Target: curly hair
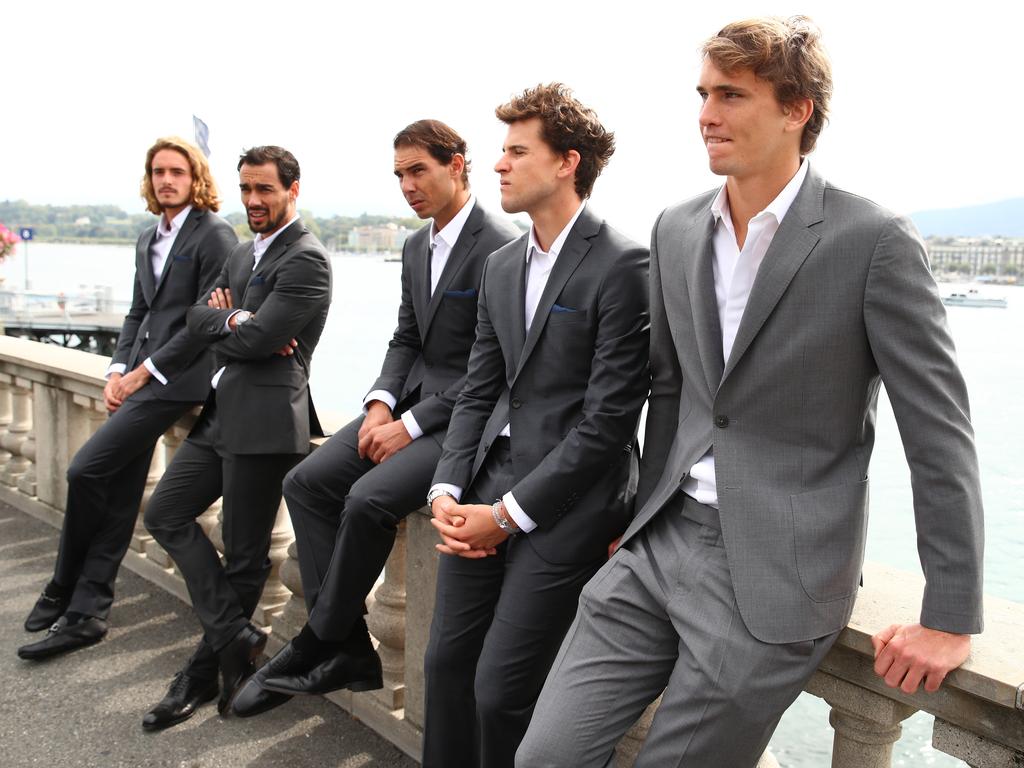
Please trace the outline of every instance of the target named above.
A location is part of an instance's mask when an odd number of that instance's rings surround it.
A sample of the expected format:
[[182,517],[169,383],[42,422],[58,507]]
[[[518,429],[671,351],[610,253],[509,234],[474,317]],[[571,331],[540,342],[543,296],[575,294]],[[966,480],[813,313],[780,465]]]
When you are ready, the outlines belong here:
[[540,119],[542,139],[555,151],[562,154],[574,149],[579,153],[580,159],[575,178],[575,190],[581,198],[589,197],[597,178],[606,166],[615,149],[614,133],[607,131],[599,121],[595,112],[573,97],[571,89],[561,83],[556,82],[527,89],[495,109],[496,117],[506,125],[536,117]]
[[180,137],[172,136],[157,139],[147,152],[145,163],[145,172],[141,184],[140,194],[146,202],[147,211],[159,215],[163,210],[156,197],[151,178],[153,159],[157,152],[167,149],[176,151],[185,157],[190,166],[192,178],[190,204],[197,209],[215,212],[219,210],[221,201],[206,158],[198,148]]
[[757,77],[771,84],[779,103],[785,105],[800,99],[810,99],[814,105],[812,115],[804,127],[801,139],[801,154],[806,155],[814,149],[817,139],[828,119],[829,103],[833,89],[831,65],[821,40],[821,31],[807,16],[794,16],[787,19],[772,17],[757,18],[731,23],[702,45],[702,54],[726,74],[742,69],[750,70]]
[[279,146],[274,145],[254,146],[247,150],[240,156],[237,166],[237,170],[241,170],[243,165],[257,166],[273,163],[276,167],[279,180],[283,187],[287,189],[300,179],[300,167],[298,161],[291,152]]
[[465,161],[461,180],[464,187],[469,188],[469,174],[471,163],[467,156],[468,148],[466,143],[456,131],[441,121],[430,119],[423,119],[410,124],[401,130],[394,138],[394,149],[404,146],[413,146],[423,148],[437,161],[444,166],[450,165],[455,154],[461,155]]

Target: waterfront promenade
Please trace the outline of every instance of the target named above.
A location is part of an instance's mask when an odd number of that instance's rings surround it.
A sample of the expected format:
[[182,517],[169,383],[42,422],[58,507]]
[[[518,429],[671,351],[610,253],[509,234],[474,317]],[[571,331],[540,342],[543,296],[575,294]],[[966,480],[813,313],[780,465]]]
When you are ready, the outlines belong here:
[[320,697],[303,697],[255,719],[220,718],[213,703],[200,709],[190,721],[161,733],[145,733],[141,727],[142,714],[163,695],[167,683],[199,636],[199,628],[188,605],[126,569],[120,570],[110,632],[104,642],[39,664],[18,659],[14,649],[41,636],[26,633],[21,626],[41,587],[51,575],[59,531],[0,502],[0,739],[0,764],[7,768],[35,766],[225,768],[287,765],[291,768],[413,768],[417,763],[340,708]]
[[[137,719],[156,699],[195,637],[196,625],[182,603],[172,617],[155,602],[161,590],[185,599],[184,582],[167,555],[138,524],[124,566],[145,580],[120,591],[110,638],[95,648],[52,662],[39,672],[72,668],[84,681],[110,681],[117,695],[94,694],[76,702],[59,685],[36,694],[26,675],[13,676],[14,650],[24,636],[19,625],[51,567],[56,533],[63,517],[67,465],[79,446],[106,419],[102,398],[105,358],[20,339],[0,337],[0,500],[52,527],[35,545],[10,537],[0,521],[0,555],[7,557],[8,542],[19,563],[16,578],[0,564],[0,611],[3,615],[10,657],[0,664],[4,682],[0,696],[0,744],[8,751],[13,740],[40,764],[211,766],[226,765],[414,765],[361,759],[348,743],[329,740],[337,728],[292,718],[296,702],[250,722],[220,720],[204,713],[179,732],[200,734],[185,762],[139,763],[139,752],[119,753],[91,763],[61,755],[42,760],[35,746],[59,733],[65,743],[81,738],[75,731],[109,716],[122,719],[125,744],[146,744]],[[918,710],[935,715],[931,733],[934,748],[978,768],[1024,768],[1024,662],[1019,649],[1024,627],[1024,604],[986,597],[986,633],[976,638],[971,658],[947,678],[939,693],[906,695],[888,688],[872,671],[871,634],[892,623],[914,621],[920,608],[921,576],[868,562],[862,589],[851,622],[806,688],[829,704],[833,735],[832,768],[884,768],[893,764],[892,751],[904,720]],[[379,644],[386,686],[378,692],[330,694],[329,700],[357,718],[412,760],[419,757],[423,722],[423,654],[432,611],[437,562],[436,537],[423,510],[403,522],[382,581],[369,601],[368,626]],[[272,652],[293,635],[307,618],[287,510],[281,507],[271,540],[272,570],[254,619],[273,631],[267,648]],[[190,416],[169,429],[156,452],[147,483],[147,497],[190,428]],[[645,713],[618,746],[615,768],[630,768],[646,734],[654,708]],[[219,503],[198,519],[219,547]],[[122,749],[110,735],[96,741],[105,750]],[[181,630],[173,642],[162,634],[171,624]],[[4,753],[0,765],[34,764],[12,762]],[[308,727],[313,747],[300,737]],[[776,764],[768,755],[764,767]]]

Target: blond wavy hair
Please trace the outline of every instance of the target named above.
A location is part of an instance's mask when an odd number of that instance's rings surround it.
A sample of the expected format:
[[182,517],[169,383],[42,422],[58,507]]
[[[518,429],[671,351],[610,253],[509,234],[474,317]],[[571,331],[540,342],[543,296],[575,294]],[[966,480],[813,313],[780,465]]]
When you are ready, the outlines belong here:
[[206,158],[200,150],[192,144],[179,137],[173,136],[157,139],[147,152],[145,163],[145,172],[141,184],[140,194],[146,202],[147,210],[158,216],[163,210],[156,197],[151,178],[153,158],[157,152],[168,149],[177,151],[187,159],[191,170],[192,180],[190,203],[194,208],[217,212],[221,203],[216,185]]

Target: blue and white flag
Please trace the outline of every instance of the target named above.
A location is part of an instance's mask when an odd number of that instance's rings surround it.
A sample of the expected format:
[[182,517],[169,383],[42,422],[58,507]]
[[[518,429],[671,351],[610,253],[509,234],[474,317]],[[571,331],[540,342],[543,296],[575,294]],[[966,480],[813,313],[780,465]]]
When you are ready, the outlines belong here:
[[193,115],[195,141],[206,157],[208,158],[211,154],[208,143],[209,135],[209,130],[207,125],[199,118]]

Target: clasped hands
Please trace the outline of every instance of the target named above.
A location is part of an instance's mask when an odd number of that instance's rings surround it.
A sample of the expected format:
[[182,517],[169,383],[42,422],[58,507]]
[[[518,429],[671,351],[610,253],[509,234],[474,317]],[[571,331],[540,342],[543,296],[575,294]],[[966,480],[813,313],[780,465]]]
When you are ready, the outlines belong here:
[[[234,307],[230,288],[223,288],[217,287],[211,293],[210,297],[207,302],[208,306],[212,308],[226,310],[233,309]],[[289,356],[294,354],[294,350],[297,346],[297,342],[294,338],[274,353],[283,356]],[[235,315],[228,318],[228,326],[231,331],[236,330],[237,326]],[[256,312],[252,312],[252,317],[255,317]]]
[[881,677],[889,687],[898,688],[909,695],[915,693],[923,680],[926,692],[935,692],[948,673],[962,664],[968,657],[971,646],[970,635],[955,634],[933,629],[917,624],[902,625],[894,624],[875,634],[872,639],[875,655],[874,672]]
[[495,521],[489,504],[459,504],[452,496],[443,495],[434,500],[431,507],[432,518],[431,523],[439,533],[443,543],[434,546],[440,553],[473,559],[477,559],[496,554],[496,548],[509,537],[509,533],[501,529]]
[[144,386],[152,375],[145,366],[140,364],[137,368],[127,374],[114,373],[109,376],[103,392],[105,405],[109,413],[114,413],[123,403],[126,399]]
[[394,419],[390,408],[387,404],[375,399],[368,406],[367,413],[359,430],[357,451],[360,458],[369,459],[378,465],[410,444],[412,439],[402,419]]

